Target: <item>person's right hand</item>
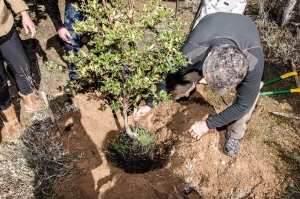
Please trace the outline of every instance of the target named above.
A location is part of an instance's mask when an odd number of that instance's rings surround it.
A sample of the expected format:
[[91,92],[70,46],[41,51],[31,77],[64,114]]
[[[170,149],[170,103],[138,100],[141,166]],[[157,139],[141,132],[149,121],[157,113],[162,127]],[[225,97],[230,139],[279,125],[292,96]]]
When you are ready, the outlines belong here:
[[58,31],[59,36],[63,41],[67,43],[72,44],[71,39],[72,38],[71,35],[68,30],[64,27],[62,28]]
[[35,26],[28,13],[25,9],[24,11],[22,11],[20,12],[22,17],[22,23],[25,30],[26,34],[30,31],[27,30],[30,29],[31,33],[31,38],[33,38],[36,33],[36,31]]
[[140,106],[138,109],[134,108],[134,110],[133,117],[134,121],[138,121],[141,117],[149,113],[151,109],[151,107],[147,105],[143,105],[145,106]]

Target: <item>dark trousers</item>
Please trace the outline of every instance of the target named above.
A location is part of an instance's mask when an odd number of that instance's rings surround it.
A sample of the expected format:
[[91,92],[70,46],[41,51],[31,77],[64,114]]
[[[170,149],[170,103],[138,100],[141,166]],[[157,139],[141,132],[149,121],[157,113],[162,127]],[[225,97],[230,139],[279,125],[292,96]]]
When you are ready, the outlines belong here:
[[7,73],[4,66],[4,60],[7,64],[7,68],[12,74],[16,82],[17,87],[21,94],[27,95],[33,92],[33,91],[28,80],[31,76],[30,62],[26,53],[19,35],[14,26],[13,26],[8,34],[0,37],[0,110],[5,110],[10,107],[11,103],[9,93],[7,82],[7,77],[8,79]]

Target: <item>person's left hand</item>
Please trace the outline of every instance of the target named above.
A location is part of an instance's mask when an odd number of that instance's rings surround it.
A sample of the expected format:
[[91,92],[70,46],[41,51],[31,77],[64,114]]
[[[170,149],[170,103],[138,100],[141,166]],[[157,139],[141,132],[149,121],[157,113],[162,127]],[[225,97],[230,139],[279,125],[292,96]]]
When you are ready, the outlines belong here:
[[25,30],[26,34],[28,33],[28,27],[30,30],[31,34],[31,38],[33,38],[33,37],[36,33],[36,31],[35,26],[30,17],[27,11],[23,11],[21,12],[22,18],[22,23]]
[[207,125],[205,120],[203,121],[199,121],[195,122],[195,124],[191,126],[191,129],[190,127],[189,132],[192,136],[194,138],[197,140],[201,140],[200,139],[209,129]]

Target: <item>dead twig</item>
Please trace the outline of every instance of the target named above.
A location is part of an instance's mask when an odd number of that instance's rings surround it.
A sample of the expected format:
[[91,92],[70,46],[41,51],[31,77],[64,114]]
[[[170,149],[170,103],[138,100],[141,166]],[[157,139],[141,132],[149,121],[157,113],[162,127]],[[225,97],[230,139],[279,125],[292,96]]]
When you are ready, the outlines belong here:
[[297,0],[285,0],[287,1],[282,1],[282,3],[279,10],[277,17],[277,21],[281,26],[282,27],[287,24],[289,20],[291,17],[292,12],[296,3],[297,3]]
[[112,28],[114,28],[114,25],[110,16],[107,8],[106,1],[104,0],[102,0],[102,3],[104,7],[106,15],[110,23]]
[[[296,66],[293,60],[293,58],[290,59],[292,70],[295,72],[297,72]],[[300,84],[299,75],[296,75],[295,78],[296,84],[298,88],[300,88]]]
[[54,139],[61,136],[61,134],[59,130],[56,122],[55,119],[54,115],[50,106],[49,107],[49,103],[48,100],[44,91],[41,91],[41,94],[44,101],[49,114],[52,122],[54,126],[56,133],[56,135],[49,138],[50,139]]
[[300,114],[292,114],[284,113],[276,112],[272,112],[272,114],[273,114],[285,117],[295,119],[300,119]]

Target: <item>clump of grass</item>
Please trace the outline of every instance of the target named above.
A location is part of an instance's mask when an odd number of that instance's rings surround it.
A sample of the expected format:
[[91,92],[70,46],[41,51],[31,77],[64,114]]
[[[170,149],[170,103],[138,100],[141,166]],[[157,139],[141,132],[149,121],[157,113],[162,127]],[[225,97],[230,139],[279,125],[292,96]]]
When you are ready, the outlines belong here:
[[147,150],[149,146],[153,146],[154,142],[155,142],[154,135],[142,128],[139,128],[138,131],[139,141],[137,142],[132,142],[132,140],[128,137],[126,133],[121,133],[112,144],[112,149],[118,152],[127,151],[136,151],[138,150],[140,154],[144,154],[147,153],[148,150]]
[[138,134],[139,140],[135,142],[133,142],[131,138],[124,132],[118,135],[114,142],[111,145],[111,149],[117,153],[124,161],[129,163],[130,162],[132,163],[137,162],[145,162],[153,159],[153,154],[155,143],[155,139],[153,134],[142,128],[138,128]]
[[71,166],[68,165],[71,160],[71,154],[69,150],[63,148],[63,144],[58,141],[52,141],[49,143],[45,143],[45,140],[51,136],[50,132],[41,131],[37,130],[40,128],[30,127],[26,132],[23,139],[23,144],[27,147],[27,151],[24,151],[24,155],[26,156],[29,166],[34,170],[35,174],[35,183],[36,183],[34,192],[35,196],[41,196],[45,198],[49,197],[50,199],[55,193],[55,184],[57,179],[66,177],[70,174]]

